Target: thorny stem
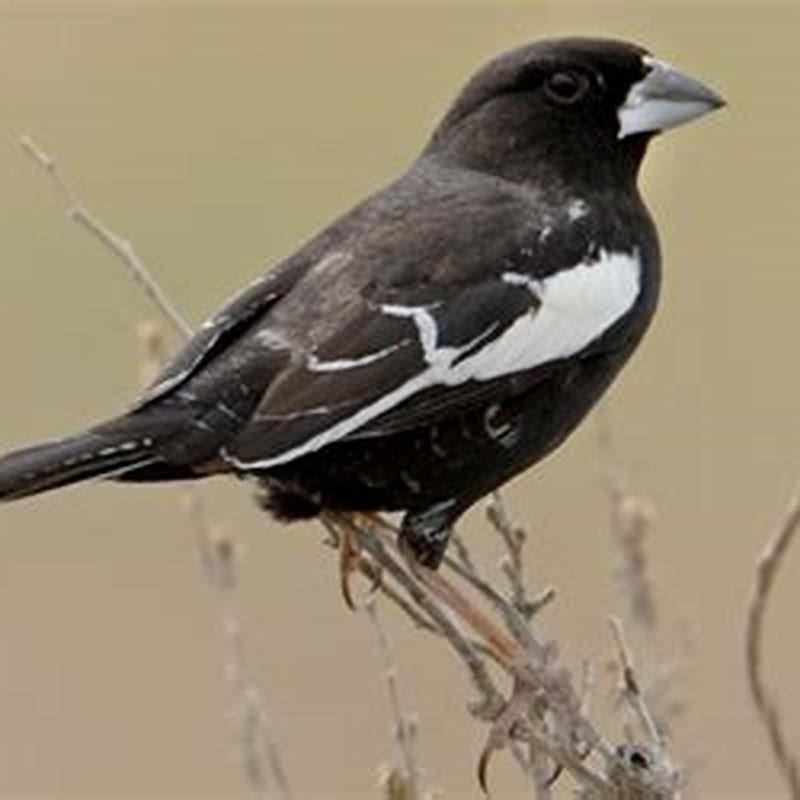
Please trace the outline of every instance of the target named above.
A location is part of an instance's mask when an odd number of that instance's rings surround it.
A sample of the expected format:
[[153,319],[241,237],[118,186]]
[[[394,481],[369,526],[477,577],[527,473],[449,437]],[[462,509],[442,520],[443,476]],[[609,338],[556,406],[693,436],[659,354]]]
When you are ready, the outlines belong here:
[[609,500],[611,515],[611,532],[618,551],[619,559],[616,574],[631,621],[635,623],[649,636],[653,635],[657,620],[655,600],[644,547],[644,542],[652,523],[652,510],[648,503],[628,491],[622,475],[615,466],[610,407],[607,400],[600,403],[595,412],[600,482]]

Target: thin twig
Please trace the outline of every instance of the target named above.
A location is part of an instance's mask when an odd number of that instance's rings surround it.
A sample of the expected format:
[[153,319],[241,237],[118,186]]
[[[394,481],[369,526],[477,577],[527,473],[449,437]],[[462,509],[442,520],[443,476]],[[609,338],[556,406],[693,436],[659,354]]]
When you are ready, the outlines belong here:
[[622,625],[618,618],[610,618],[610,627],[617,646],[622,674],[624,695],[637,715],[643,728],[647,735],[653,748],[660,754],[664,748],[664,738],[647,705],[634,669],[631,653],[626,641]]
[[[503,698],[494,685],[485,663],[471,642],[429,594],[407,570],[389,554],[378,536],[356,528],[361,546],[386,572],[394,578],[434,622],[466,666],[481,699],[481,703],[473,708],[485,719],[491,719],[503,705]],[[323,515],[321,519],[325,525],[337,524],[338,518],[333,515]]]
[[402,710],[397,679],[397,667],[386,632],[380,620],[377,610],[374,596],[365,601],[365,609],[375,631],[384,667],[384,671],[394,726],[394,737],[409,800],[414,800],[419,797],[419,773],[416,761],[415,735],[416,727],[413,722]]
[[[500,615],[508,628],[517,640],[522,643],[527,652],[545,663],[549,658],[551,650],[548,644],[539,640],[516,608],[505,600],[503,596],[489,583],[466,569],[458,562],[445,556],[444,564],[457,575],[463,579],[491,603]],[[556,595],[553,589],[547,591],[547,600],[541,603],[540,608],[545,606]]]
[[254,800],[260,800],[268,795],[267,774],[271,776],[282,800],[292,800],[292,793],[276,740],[272,732],[261,690],[249,675],[239,610],[237,606],[237,554],[235,545],[229,538],[215,531],[208,518],[204,503],[197,491],[187,491],[184,495],[185,510],[192,523],[202,567],[209,585],[217,595],[221,607],[225,662],[224,674],[230,691],[232,713],[240,725],[239,743],[242,766]]
[[[595,797],[613,798],[614,784],[607,781],[604,775],[583,762],[587,754],[596,749],[608,763],[616,763],[616,750],[604,740],[580,711],[581,699],[573,688],[571,676],[566,669],[550,662],[555,649],[538,641],[514,608],[483,579],[474,577],[474,571],[461,560],[446,559],[443,568],[462,578],[501,612],[521,653],[527,652],[530,660],[515,669],[515,688],[508,702],[497,705],[498,694],[487,671],[488,693],[495,700],[483,703],[496,709],[491,715],[473,710],[481,719],[492,720],[490,735],[479,763],[479,774],[482,784],[486,777],[486,769],[491,753],[517,739],[527,741],[569,771],[580,785],[591,789]],[[420,586],[413,570],[402,565],[389,555],[381,540],[386,537],[387,545],[394,547],[389,528],[376,521],[365,530],[354,520],[349,521],[356,527],[361,545],[377,561],[387,574],[403,585],[415,602],[425,602],[426,608],[437,621],[448,626],[445,637],[470,668],[470,656],[462,648],[468,641],[439,604],[447,595],[433,596]],[[524,772],[529,773],[530,764],[518,748],[512,746],[511,750]],[[325,515],[326,524],[346,524],[334,515]],[[491,636],[492,646],[500,646],[501,637]],[[552,715],[554,723],[545,722],[548,715]],[[473,624],[472,615],[467,615],[466,622]],[[501,650],[508,650],[508,646],[503,644]],[[482,623],[482,636],[486,632]]]
[[582,665],[581,680],[579,693],[580,701],[580,710],[583,715],[587,717],[590,711],[592,696],[595,685],[595,678],[593,665],[590,661],[585,660]]
[[763,630],[765,614],[778,571],[800,527],[800,488],[793,496],[775,533],[764,548],[757,562],[755,581],[747,612],[746,639],[746,662],[750,692],[759,715],[766,730],[777,765],[788,786],[794,800],[800,799],[800,770],[797,757],[791,750],[785,734],[780,708],[772,696],[763,674]]
[[469,570],[476,575],[478,574],[478,569],[473,558],[468,545],[460,533],[454,532],[451,536],[451,544],[457,558],[465,568]]
[[185,339],[191,338],[193,330],[173,304],[137,254],[131,242],[123,238],[109,228],[95,215],[91,212],[62,173],[55,159],[42,150],[29,135],[23,135],[19,141],[21,148],[32,160],[48,174],[65,204],[67,217],[84,228],[123,263],[129,275],[149,299],[155,304],[177,333]]
[[[554,663],[555,648],[537,637],[516,609],[486,580],[477,576],[477,569],[467,549],[458,553],[455,559],[446,557],[442,567],[465,581],[497,611],[529,659],[515,671],[515,689],[501,714],[494,719],[488,740],[479,763],[479,778],[484,786],[489,758],[493,752],[518,738],[528,742],[532,758],[526,758],[516,746],[510,749],[527,776],[536,761],[536,783],[540,788],[540,796],[547,797],[554,778],[562,768],[568,770],[579,784],[579,797],[595,800],[616,800],[635,797],[641,800],[663,800],[677,797],[680,774],[672,765],[665,750],[664,741],[639,689],[630,654],[620,630],[619,643],[628,699],[640,716],[649,744],[629,744],[612,747],[587,719],[588,699],[592,681],[590,670],[585,669],[581,692],[576,691],[568,671]],[[584,761],[594,752],[599,753],[606,766],[605,772],[598,772]],[[545,604],[555,595],[551,589],[539,595],[540,603]],[[544,771],[547,757],[557,766],[555,772]]]
[[[607,400],[598,407],[596,415],[597,448],[601,486],[608,498],[610,513],[610,529],[615,556],[614,574],[624,605],[623,619],[638,643],[650,657],[656,651],[659,615],[646,545],[653,525],[654,513],[653,506],[647,499],[632,493],[622,472],[616,467],[610,406]],[[674,681],[666,679],[664,670],[659,664],[646,664],[647,683],[640,681],[640,694],[647,699],[648,708],[663,737],[675,715],[675,710],[681,707]],[[623,693],[617,700],[629,702],[630,698]],[[658,691],[654,685],[656,678],[659,682]],[[673,668],[669,675],[676,675]]]
[[494,491],[491,496],[486,508],[486,516],[492,526],[499,534],[505,546],[507,554],[500,562],[501,570],[509,582],[511,593],[512,602],[517,611],[528,619],[533,615],[527,596],[527,591],[524,573],[523,549],[527,540],[527,533],[524,528],[514,523],[506,508],[503,498],[499,491]]
[[657,620],[656,606],[645,546],[645,540],[652,526],[653,516],[652,508],[645,500],[620,490],[610,491],[612,510],[612,533],[617,544],[619,559],[616,575],[622,590],[622,595],[628,606],[628,615],[631,621],[652,638],[655,631]]
[[615,573],[627,605],[628,617],[648,636],[652,638],[657,622],[656,606],[644,543],[651,528],[654,514],[651,504],[628,491],[622,472],[615,466],[614,447],[611,420],[611,408],[608,400],[603,400],[595,412],[600,483],[609,500],[611,515],[611,532],[620,558]]

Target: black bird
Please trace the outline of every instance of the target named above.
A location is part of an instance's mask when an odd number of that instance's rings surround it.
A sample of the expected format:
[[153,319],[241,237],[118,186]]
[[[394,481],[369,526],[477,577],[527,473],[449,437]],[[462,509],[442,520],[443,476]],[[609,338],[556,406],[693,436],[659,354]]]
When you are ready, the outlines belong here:
[[657,233],[637,190],[637,173],[652,135],[724,105],[717,94],[634,45],[619,41],[574,38],[540,41],[498,56],[472,76],[407,172],[340,218],[248,287],[207,322],[130,410],[83,433],[0,458],[0,500],[11,500],[89,478],[104,477],[119,481],[164,481],[227,473],[254,478],[264,486],[265,505],[282,520],[312,517],[324,511],[404,510],[400,543],[422,564],[436,568],[444,553],[452,524],[471,504],[556,448],[594,405],[639,343],[656,306],[660,272]]

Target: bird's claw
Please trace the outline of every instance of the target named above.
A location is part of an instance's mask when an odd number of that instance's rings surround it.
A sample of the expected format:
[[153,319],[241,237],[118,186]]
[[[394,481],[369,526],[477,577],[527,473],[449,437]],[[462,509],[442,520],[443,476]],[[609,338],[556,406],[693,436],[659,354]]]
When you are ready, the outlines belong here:
[[355,611],[358,607],[351,588],[351,579],[354,573],[363,574],[370,579],[369,594],[373,594],[379,590],[382,584],[382,571],[379,565],[369,559],[364,555],[358,538],[359,534],[354,524],[344,523],[339,530],[340,535],[339,548],[340,586],[343,599],[350,610]]
[[528,724],[528,713],[531,705],[535,700],[538,688],[536,683],[521,669],[515,676],[512,693],[507,703],[492,724],[485,744],[478,761],[477,770],[478,781],[484,793],[488,795],[488,767],[493,754],[507,746],[511,741],[518,726]]

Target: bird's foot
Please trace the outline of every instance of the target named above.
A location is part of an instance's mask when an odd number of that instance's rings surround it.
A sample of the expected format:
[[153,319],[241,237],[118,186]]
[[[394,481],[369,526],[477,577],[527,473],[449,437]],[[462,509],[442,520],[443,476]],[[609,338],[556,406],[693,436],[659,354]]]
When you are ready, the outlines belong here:
[[351,589],[350,583],[352,575],[360,570],[361,550],[357,534],[353,528],[348,525],[342,528],[339,551],[339,569],[340,589],[345,603],[351,610],[355,610],[356,606]]
[[324,521],[334,537],[339,549],[339,578],[342,597],[350,610],[356,610],[357,606],[351,586],[352,577],[356,572],[363,575],[370,580],[369,592],[373,593],[380,588],[382,577],[380,566],[366,556],[359,541],[360,536],[369,534],[368,528],[360,524],[359,520],[351,515],[326,513]]
[[[534,666],[524,638],[508,632],[448,579],[439,573],[420,565],[411,552],[403,551],[411,570],[417,579],[440,604],[454,614],[484,642],[494,659],[507,673],[512,681],[513,687],[511,695],[498,714],[494,715],[489,733],[478,763],[478,779],[483,790],[487,792],[487,771],[492,755],[518,738],[531,740],[531,721],[536,715],[537,705],[541,702],[543,687],[541,674]],[[548,663],[553,654],[545,647],[546,652],[538,653],[543,664]]]
[[530,728],[531,707],[537,702],[541,687],[536,681],[532,680],[530,671],[520,668],[514,678],[512,693],[505,706],[493,722],[480,756],[477,768],[478,781],[484,793],[489,794],[487,778],[489,764],[493,754],[511,744],[523,728]]

